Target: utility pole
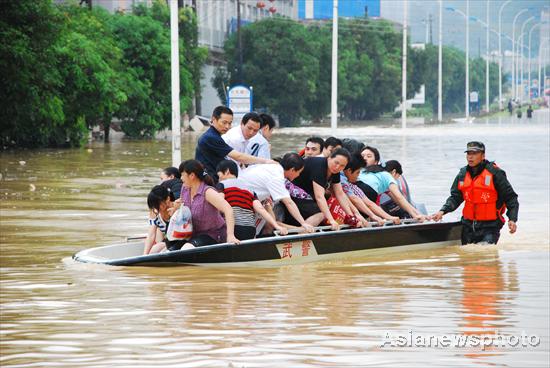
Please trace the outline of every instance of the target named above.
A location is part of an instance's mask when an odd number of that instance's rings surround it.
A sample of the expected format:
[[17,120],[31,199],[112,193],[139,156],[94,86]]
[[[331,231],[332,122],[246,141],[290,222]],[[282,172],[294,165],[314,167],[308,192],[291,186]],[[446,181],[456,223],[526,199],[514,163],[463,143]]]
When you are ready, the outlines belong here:
[[181,162],[181,133],[180,100],[180,84],[179,61],[179,48],[178,13],[177,0],[170,0],[170,13],[171,57],[171,92],[172,114],[172,163],[176,168]]
[[[195,80],[196,87],[195,92],[195,115],[202,115],[202,108],[201,101],[202,99],[200,87],[200,72],[199,75],[194,76]],[[192,0],[191,2],[194,15],[197,17],[197,21],[199,21],[197,14],[197,0]],[[195,47],[198,47],[198,34],[193,41]],[[178,0],[178,9],[183,7],[184,5],[182,0]]]
[[338,0],[333,0],[333,4],[332,41],[332,59],[331,82],[331,128],[334,135],[337,128],[337,120],[338,110],[337,106],[338,88],[337,82],[338,84]]
[[489,8],[490,10],[489,0],[486,0],[486,77],[485,85],[486,89],[486,112],[489,113],[490,111],[490,97],[489,74],[489,59],[490,55],[489,48],[489,32],[490,26],[489,21],[490,23],[489,16]]
[[242,43],[241,32],[241,21],[240,4],[240,0],[237,0],[237,28],[238,50],[238,55],[239,59],[238,66],[238,72],[240,83],[244,83],[243,78],[242,68],[243,66]]
[[433,44],[433,17],[431,13],[429,15],[429,44]]
[[403,33],[402,66],[402,112],[401,116],[402,124],[402,128],[404,129],[406,128],[407,118],[406,112],[407,108],[406,104],[407,94],[407,29],[408,7],[408,0],[403,0],[403,9],[404,13],[403,18]]
[[442,122],[442,21],[443,11],[442,13],[443,5],[443,0],[439,0],[439,14],[438,47],[438,121]]
[[469,106],[469,53],[470,49],[469,42],[469,16],[470,18],[469,7],[470,5],[469,0],[466,0],[466,57],[465,64],[466,62],[465,71],[465,114],[465,118],[466,122],[469,122],[470,113]]

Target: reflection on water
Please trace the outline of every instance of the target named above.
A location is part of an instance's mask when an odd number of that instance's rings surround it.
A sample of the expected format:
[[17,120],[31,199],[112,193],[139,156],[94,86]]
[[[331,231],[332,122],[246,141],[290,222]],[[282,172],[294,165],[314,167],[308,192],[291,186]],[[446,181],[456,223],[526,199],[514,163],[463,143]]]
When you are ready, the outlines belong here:
[[[521,199],[519,232],[515,237],[504,234],[498,247],[469,246],[410,252],[336,262],[271,269],[119,268],[74,263],[69,256],[78,250],[119,240],[124,236],[144,233],[145,194],[157,180],[160,169],[170,164],[170,142],[126,142],[107,145],[95,143],[82,150],[46,150],[2,153],[0,191],[1,202],[0,267],[1,317],[0,340],[0,366],[229,366],[321,366],[368,365],[381,366],[425,366],[428,361],[441,366],[499,365],[548,366],[549,332],[548,174],[548,127],[543,119],[528,126],[494,121],[480,124],[417,128],[405,132],[391,128],[343,128],[341,136],[354,136],[380,148],[385,157],[402,161],[415,198],[434,210],[443,202],[458,168],[464,164],[463,143],[476,139],[486,142],[489,157],[503,166]],[[420,335],[490,335],[519,336],[523,333],[540,337],[539,347],[462,347],[382,346],[385,335],[409,334]],[[273,144],[277,154],[300,146],[312,129],[281,130]],[[186,137],[184,159],[193,155],[194,138]],[[547,169],[538,171],[525,162],[536,158]],[[330,130],[320,130],[317,134],[330,135]]]

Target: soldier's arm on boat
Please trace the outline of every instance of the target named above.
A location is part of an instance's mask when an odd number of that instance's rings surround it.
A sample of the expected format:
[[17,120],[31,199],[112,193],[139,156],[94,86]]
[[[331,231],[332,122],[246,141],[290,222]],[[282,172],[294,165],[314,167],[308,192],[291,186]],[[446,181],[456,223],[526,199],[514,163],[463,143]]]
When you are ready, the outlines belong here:
[[248,164],[278,164],[277,162],[273,160],[260,157],[257,157],[250,155],[234,150],[232,150],[227,156],[241,163]]
[[206,189],[205,195],[205,199],[213,206],[219,211],[223,213],[225,218],[226,223],[227,235],[226,243],[233,243],[238,244],[241,242],[234,236],[234,228],[235,224],[233,210],[229,204],[224,198],[224,194],[217,192],[214,188]]
[[311,233],[315,231],[314,227],[310,224],[307,223],[302,216],[297,206],[293,200],[289,197],[285,197],[280,200],[285,206],[292,217],[303,227],[306,232]]

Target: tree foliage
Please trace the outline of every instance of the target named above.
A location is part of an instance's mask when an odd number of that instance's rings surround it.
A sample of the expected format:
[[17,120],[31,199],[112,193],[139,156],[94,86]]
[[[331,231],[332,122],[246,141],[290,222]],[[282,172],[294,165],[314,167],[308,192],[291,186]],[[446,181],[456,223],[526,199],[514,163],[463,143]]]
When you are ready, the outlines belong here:
[[[463,112],[465,107],[465,53],[455,48],[444,46],[442,50],[442,104],[443,112],[448,113],[452,113]],[[414,67],[413,74],[418,78],[425,83],[426,91],[426,103],[431,106],[433,112],[437,112],[438,88],[438,47],[433,45],[427,45],[426,50],[416,50],[411,55],[411,60]],[[479,58],[470,60],[469,66],[470,70],[470,91],[478,91],[480,104],[485,102],[485,81],[486,65],[485,60]],[[498,65],[495,63],[490,63],[489,73],[490,91],[494,91],[490,96],[490,101],[495,100],[498,96]],[[506,76],[503,74],[503,92],[505,92],[507,87],[505,83]]]
[[[278,115],[282,124],[296,124],[302,117],[317,120],[326,117],[330,109],[331,81],[331,53],[332,27],[330,23],[306,25],[279,17],[274,17],[242,27],[243,70],[242,80],[238,72],[237,35],[232,35],[225,44],[226,67],[218,69],[213,82],[221,98],[225,98],[225,86],[242,83],[253,86],[255,105],[266,109]],[[393,29],[390,23],[383,21],[373,21],[363,18],[348,20],[340,19],[339,34],[338,84],[339,112],[344,119],[365,119],[374,118],[398,105],[401,94],[401,34]],[[409,80],[409,89],[414,92],[420,85],[419,81]]]
[[[81,7],[75,0],[53,5],[51,0],[0,1],[0,66],[4,85],[0,96],[1,146],[80,146],[86,138],[90,128],[101,124],[107,132],[113,118],[121,119],[124,132],[131,136],[151,136],[158,130],[169,126],[171,114],[170,81],[170,42],[169,11],[165,1],[156,0],[151,7],[139,5],[132,14],[111,14],[99,7]],[[197,23],[195,15],[190,9],[182,8],[180,12],[180,93],[182,110],[190,108],[193,96],[200,85],[200,69],[207,55],[205,50],[197,47]]]

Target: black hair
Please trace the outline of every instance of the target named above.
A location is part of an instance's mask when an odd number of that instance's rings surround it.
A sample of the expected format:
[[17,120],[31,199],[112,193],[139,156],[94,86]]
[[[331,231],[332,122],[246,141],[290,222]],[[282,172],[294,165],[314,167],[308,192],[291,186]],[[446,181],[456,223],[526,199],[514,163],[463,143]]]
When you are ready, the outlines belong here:
[[268,125],[270,130],[274,128],[276,125],[276,123],[272,116],[268,114],[264,113],[263,113],[259,115],[261,119],[261,128],[266,127],[264,126]]
[[292,169],[296,170],[300,170],[304,167],[305,163],[304,159],[297,153],[291,152],[292,153],[287,153],[281,158],[277,158],[274,160],[278,161],[285,171],[286,170]]
[[352,154],[347,166],[346,166],[345,170],[349,169],[353,172],[365,166],[365,162],[363,158],[359,154],[355,153],[357,154]]
[[219,106],[218,106],[214,109],[212,114],[212,118],[218,119],[220,118],[222,114],[228,114],[233,116],[233,111],[229,108],[225,106],[221,105]]
[[347,159],[348,163],[351,161],[351,155],[347,149],[343,148],[339,148],[337,149],[332,151],[331,156],[330,154],[329,158],[333,158],[339,155],[342,156],[343,156]]
[[402,175],[403,173],[402,167],[400,163],[398,161],[394,160],[390,160],[385,162],[385,170],[388,172],[390,172],[395,169],[398,174]]
[[160,204],[170,197],[170,192],[166,187],[159,185],[155,185],[151,190],[147,198],[147,204],[149,209],[152,210],[154,209],[158,211],[160,210]]
[[216,173],[220,172],[224,173],[229,170],[230,174],[235,175],[233,176],[238,177],[238,171],[239,173],[238,167],[235,161],[229,160],[221,160],[216,167]]
[[343,141],[335,137],[328,137],[324,142],[323,148],[327,148],[331,146],[334,147],[339,146],[343,146],[342,142]]
[[320,137],[316,136],[312,136],[307,139],[305,143],[307,146],[307,143],[312,142],[318,144],[319,144],[321,149],[324,147],[324,140]]
[[182,162],[179,167],[179,171],[183,174],[183,172],[189,174],[193,173],[200,181],[204,182],[208,185],[212,186],[214,183],[213,179],[207,173],[203,165],[197,160],[191,159]]
[[253,112],[248,112],[250,113],[246,113],[242,118],[241,123],[243,125],[245,125],[251,120],[260,124],[261,127],[262,120],[260,116],[257,113]]
[[179,179],[181,178],[181,174],[178,169],[179,168],[173,167],[168,167],[163,170],[163,173],[168,176],[174,176],[174,178],[178,178]]
[[361,150],[361,154],[364,150],[370,150],[374,155],[376,162],[379,162],[380,160],[380,154],[378,150],[378,149],[375,148],[370,146],[366,146]]
[[346,138],[345,137],[342,141],[342,147],[347,149],[352,155],[355,154],[360,154],[365,146],[365,144],[354,139]]

